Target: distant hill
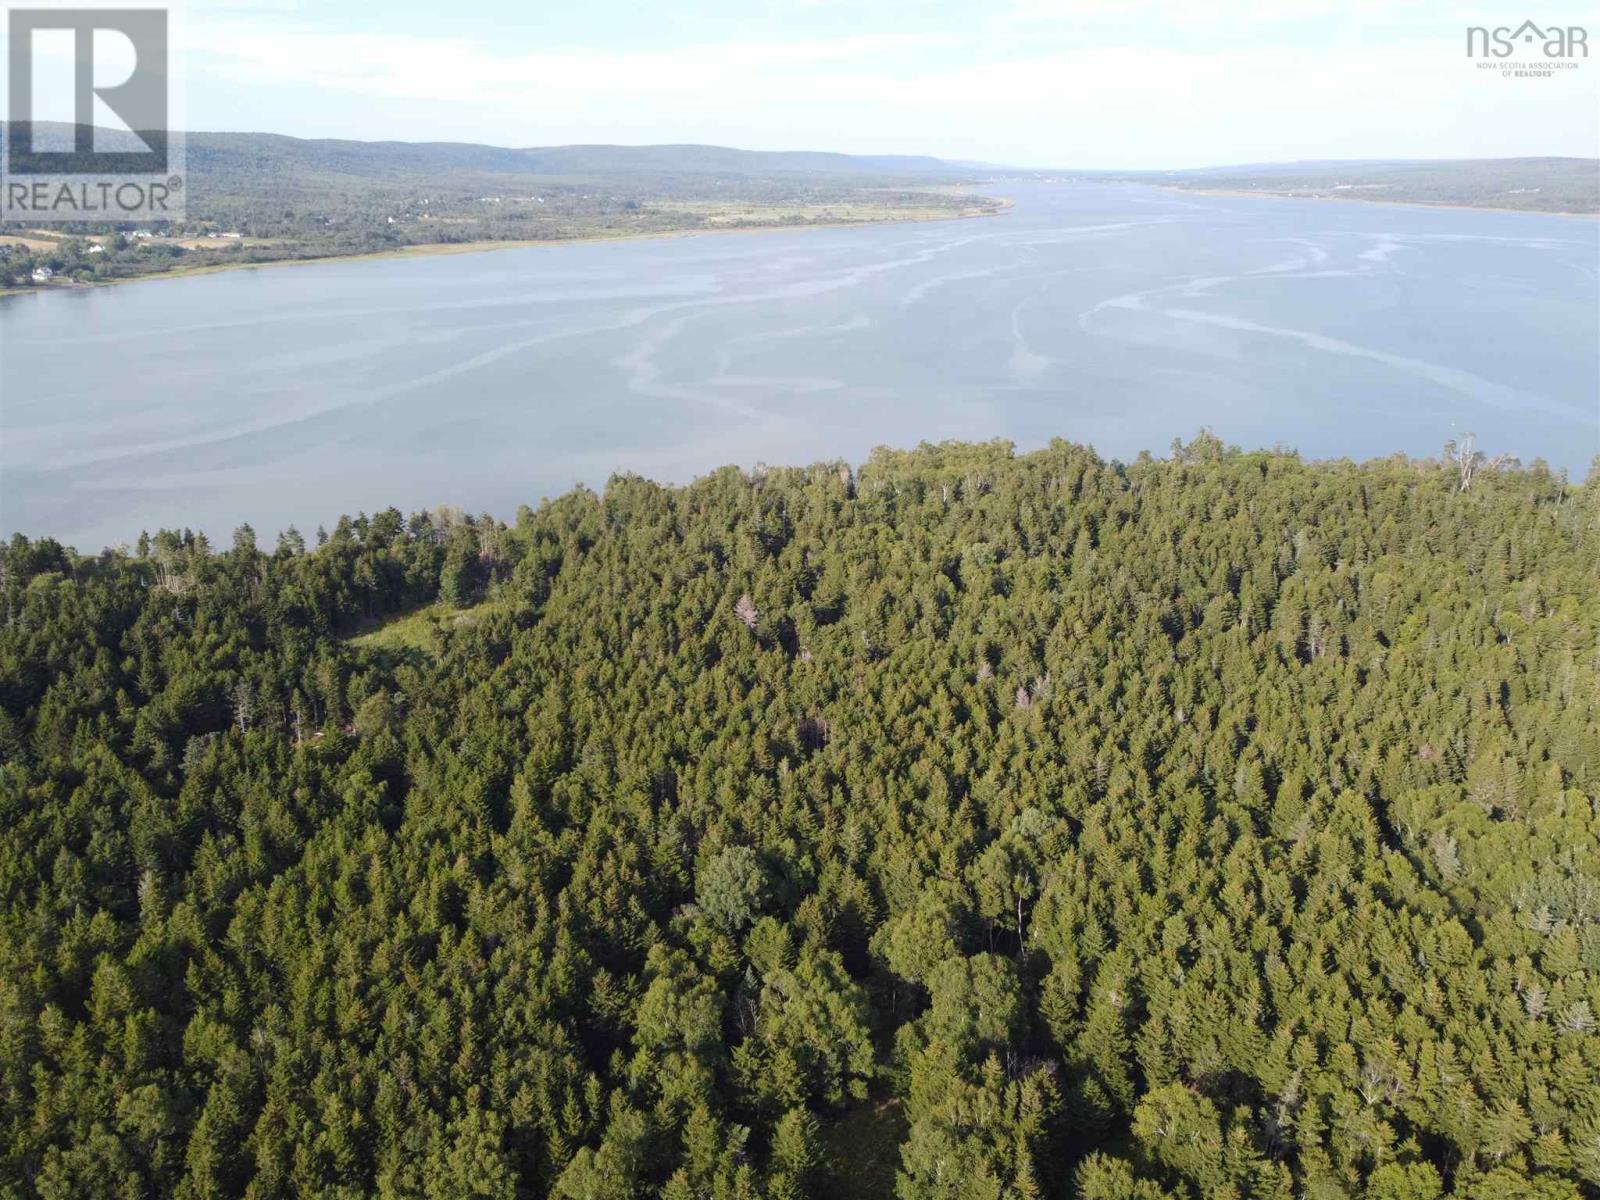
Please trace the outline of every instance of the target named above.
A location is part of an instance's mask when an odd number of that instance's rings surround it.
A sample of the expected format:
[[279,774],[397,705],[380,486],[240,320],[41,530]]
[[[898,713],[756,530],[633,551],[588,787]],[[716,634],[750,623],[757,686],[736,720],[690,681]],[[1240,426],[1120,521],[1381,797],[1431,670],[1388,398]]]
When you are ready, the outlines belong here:
[[[978,182],[992,176],[931,157],[792,151],[752,151],[708,145],[502,147],[467,143],[305,139],[266,133],[197,132],[186,135],[185,211],[154,239],[131,244],[117,238],[90,251],[61,243],[59,238],[0,239],[0,288],[52,283],[55,274],[35,280],[34,267],[44,266],[67,281],[129,277],[166,271],[481,242],[533,242],[685,232],[950,218],[998,211],[1000,202],[943,185]],[[38,123],[34,146],[45,151],[71,142],[78,130],[69,124]],[[95,130],[96,148],[116,153],[141,152],[144,144],[130,133]],[[111,224],[86,221],[59,230],[67,238],[118,233]]]
[[663,175],[768,178],[781,175],[884,176],[930,180],[972,174],[968,168],[923,156],[864,156],[810,151],[754,151],[707,145],[582,145],[512,148],[466,143],[371,142],[329,139],[301,139],[281,135],[250,133],[195,133],[188,136],[190,166],[203,170],[246,159],[259,166],[266,160],[368,177],[449,171],[558,177]]
[[1098,175],[1200,190],[1216,190],[1331,199],[1347,199],[1590,214],[1600,212],[1600,159],[1561,157],[1531,157],[1523,158],[1442,160],[1346,160],[1243,165],[1167,171]]
[[[800,176],[925,182],[971,178],[974,168],[926,156],[888,155],[866,156],[814,151],[755,151],[711,145],[575,145],[513,148],[471,143],[307,139],[278,134],[247,132],[192,132],[186,135],[189,169],[202,175],[257,174],[265,170],[338,175],[375,180],[446,174],[504,175],[563,179],[648,176],[765,179]],[[106,148],[140,149],[132,135],[99,129],[97,136]],[[52,137],[70,135],[71,125],[39,121],[37,129]]]

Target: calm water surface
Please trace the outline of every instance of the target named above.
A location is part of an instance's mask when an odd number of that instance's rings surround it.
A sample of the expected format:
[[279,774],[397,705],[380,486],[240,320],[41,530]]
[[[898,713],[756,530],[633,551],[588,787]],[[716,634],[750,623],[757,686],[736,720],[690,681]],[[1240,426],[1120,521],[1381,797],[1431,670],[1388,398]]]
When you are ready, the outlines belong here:
[[1124,458],[1208,426],[1245,446],[1287,444],[1312,457],[1434,453],[1451,434],[1475,430],[1481,444],[1583,474],[1600,447],[1600,223],[1580,219],[1326,202],[1195,196],[1125,185],[1008,186],[1016,207],[1004,217],[926,224],[532,248],[460,256],[289,267],[0,299],[0,531],[55,535],[88,551],[163,526],[194,526],[220,538],[246,520],[266,537],[292,522],[308,532],[346,512],[452,504],[509,517],[518,506],[625,469],[676,482],[723,464],[863,458],[874,444],[1008,437],[1027,449],[1058,435]]

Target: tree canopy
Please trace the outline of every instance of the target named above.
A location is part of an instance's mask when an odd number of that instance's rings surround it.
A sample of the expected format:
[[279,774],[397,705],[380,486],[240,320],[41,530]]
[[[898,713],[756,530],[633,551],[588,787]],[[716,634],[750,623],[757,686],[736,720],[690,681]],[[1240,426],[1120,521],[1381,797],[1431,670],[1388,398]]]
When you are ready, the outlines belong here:
[[1204,435],[1165,458],[1116,464],[1062,441],[1020,457],[1005,443],[878,451],[865,465],[718,472],[680,489],[629,476],[522,511],[511,525],[449,511],[350,517],[315,539],[240,531],[227,550],[180,530],[93,557],[18,534],[0,558],[0,1197],[789,1198],[850,1195],[880,1166],[840,1134],[887,1113],[898,1198],[1573,1200],[1600,1186],[1600,470],[1579,487],[1543,469],[1481,469],[1466,489],[1455,461],[1304,462],[1291,453],[1242,453]]

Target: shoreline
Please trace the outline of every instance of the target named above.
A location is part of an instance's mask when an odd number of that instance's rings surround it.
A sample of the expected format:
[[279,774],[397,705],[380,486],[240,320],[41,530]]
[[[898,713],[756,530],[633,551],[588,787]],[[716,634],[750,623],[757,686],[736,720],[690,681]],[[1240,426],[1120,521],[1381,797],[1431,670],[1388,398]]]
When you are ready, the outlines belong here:
[[1588,220],[1600,220],[1600,212],[1583,212],[1504,207],[1447,202],[1389,199],[1366,196],[1301,195],[1287,192],[1233,188],[1187,187],[1181,184],[1161,183],[1147,183],[1143,185],[1171,192],[1222,197],[1262,198],[1280,200],[1298,200],[1333,203],[1385,205],[1395,207],[1475,212],[1489,212]]
[[845,220],[786,225],[779,224],[716,228],[692,228],[590,235],[558,239],[526,239],[452,243],[422,243],[383,250],[248,262],[207,264],[120,278],[21,288],[0,288],[0,298],[41,294],[54,291],[81,291],[139,283],[183,279],[244,270],[446,256],[505,250],[709,236],[748,235],[820,229],[844,229],[983,218],[1004,215],[1015,205],[1009,197],[994,197],[997,207],[968,209],[949,214],[888,217],[880,220]]

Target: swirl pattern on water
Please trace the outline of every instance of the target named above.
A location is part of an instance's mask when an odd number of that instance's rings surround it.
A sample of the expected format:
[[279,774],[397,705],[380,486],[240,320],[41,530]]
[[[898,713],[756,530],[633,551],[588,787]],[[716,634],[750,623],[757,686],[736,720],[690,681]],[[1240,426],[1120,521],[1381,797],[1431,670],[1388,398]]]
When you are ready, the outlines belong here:
[[1005,216],[930,224],[546,247],[449,257],[331,263],[0,300],[0,526],[96,548],[160,526],[188,525],[221,536],[246,519],[266,536],[290,523],[309,529],[344,512],[452,503],[508,517],[517,505],[628,469],[678,481],[721,464],[860,458],[875,444],[1003,436],[1032,447],[1058,435],[1124,458],[1207,426],[1244,445],[1291,444],[1310,456],[1434,453],[1447,437],[1473,429],[1482,445],[1582,473],[1600,447],[1597,223],[1546,216],[1329,202],[1201,196],[1127,186],[1018,184],[1001,189],[1017,202]]

